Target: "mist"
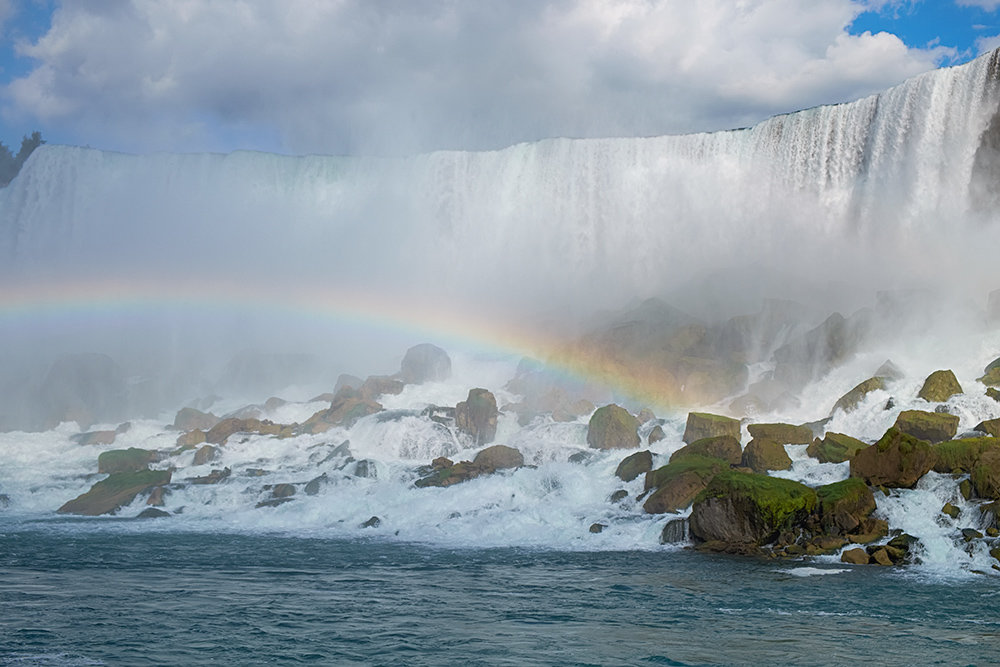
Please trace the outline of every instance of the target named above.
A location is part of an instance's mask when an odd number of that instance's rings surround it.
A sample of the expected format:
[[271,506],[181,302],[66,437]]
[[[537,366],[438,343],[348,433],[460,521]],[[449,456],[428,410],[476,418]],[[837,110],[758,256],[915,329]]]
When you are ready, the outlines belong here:
[[[331,387],[339,373],[392,373],[406,347],[424,341],[541,357],[630,313],[647,298],[659,298],[709,325],[760,312],[765,299],[788,299],[804,305],[797,331],[817,326],[835,311],[849,318],[869,308],[885,338],[955,322],[985,323],[987,295],[999,285],[991,255],[1000,247],[990,182],[997,159],[997,52],[962,67],[926,73],[878,96],[773,118],[746,130],[672,137],[621,139],[552,139],[486,152],[445,151],[398,158],[287,156],[258,153],[133,155],[67,146],[42,146],[0,197],[0,274],[8,297],[2,316],[8,394],[22,391],[63,353],[94,352],[111,356],[135,385],[159,378],[146,407],[167,409],[221,389],[240,352],[309,356],[308,371],[272,379],[276,390],[292,382]],[[930,306],[893,311],[894,294],[916,294]],[[761,348],[772,351],[788,340],[787,332]]]

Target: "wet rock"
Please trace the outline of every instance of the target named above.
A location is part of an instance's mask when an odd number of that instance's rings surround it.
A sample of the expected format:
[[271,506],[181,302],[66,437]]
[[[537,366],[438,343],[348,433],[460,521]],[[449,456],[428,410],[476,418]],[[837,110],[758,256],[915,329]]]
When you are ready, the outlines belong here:
[[660,425],[656,425],[650,432],[647,439],[647,443],[651,446],[656,443],[666,438],[664,431]]
[[105,479],[95,484],[89,491],[66,503],[56,511],[59,513],[93,516],[112,513],[132,502],[137,495],[170,482],[171,471],[144,470],[136,472],[122,472],[111,474]]
[[1000,390],[990,387],[992,388],[987,388],[985,393],[987,397],[991,398],[996,401],[1000,403]]
[[166,486],[157,486],[152,489],[147,498],[146,505],[154,507],[162,507],[165,503],[164,498],[169,492]]
[[642,408],[636,416],[640,424],[645,424],[651,421],[656,419],[655,413],[649,408]]
[[343,388],[336,395],[330,408],[316,412],[298,428],[300,432],[314,434],[323,433],[336,426],[350,427],[364,417],[380,412],[383,408],[381,404],[368,399],[362,398],[358,391],[350,388]]
[[482,476],[492,474],[499,470],[520,467],[523,463],[523,455],[516,449],[501,445],[495,445],[485,449],[478,453],[473,462],[463,461],[449,466],[436,469],[429,475],[416,481],[414,485],[419,488],[432,487],[446,487]]
[[178,430],[185,432],[195,430],[207,431],[214,427],[221,419],[213,414],[200,411],[190,407],[185,407],[178,411],[173,423],[173,427]]
[[271,490],[271,496],[275,498],[286,498],[295,495],[296,491],[294,484],[285,483],[281,483],[273,486]]
[[741,436],[740,431],[740,424],[738,420],[723,416],[706,413],[691,412],[688,416],[685,430],[682,441],[689,444],[701,439],[722,436],[729,436],[739,442]]
[[376,528],[380,526],[382,521],[378,516],[373,516],[360,525],[361,528]]
[[792,444],[809,444],[813,439],[812,429],[807,426],[798,426],[781,423],[757,423],[748,425],[748,430],[752,438],[760,440],[768,440],[779,445]]
[[613,503],[617,503],[622,501],[628,498],[628,491],[624,489],[620,489],[613,492],[609,497],[609,502]]
[[199,430],[195,430],[181,434],[176,441],[176,446],[182,450],[185,450],[193,448],[205,442],[206,436],[206,432]]
[[878,486],[912,488],[921,477],[933,468],[936,458],[931,446],[926,442],[895,428],[890,428],[878,442],[871,446],[858,452],[850,461],[850,476],[862,478],[869,486]]
[[216,459],[218,455],[218,449],[211,445],[204,445],[195,452],[192,465],[199,466],[210,462]]
[[588,460],[592,458],[592,453],[584,451],[579,451],[569,456],[567,460],[571,463],[581,464],[585,464]]
[[738,440],[728,435],[703,438],[683,447],[672,454],[670,463],[688,456],[696,456],[720,459],[731,465],[740,465],[742,458],[742,451]]
[[1000,500],[1000,448],[992,447],[982,451],[971,472],[970,478],[975,494],[982,499]]
[[958,416],[945,413],[929,412],[917,410],[907,410],[900,413],[893,427],[913,437],[933,443],[937,443],[950,439],[956,435],[960,419]]
[[860,478],[850,478],[816,488],[821,529],[826,535],[835,536],[853,534],[863,527],[876,508],[876,502],[870,489]]
[[829,431],[822,440],[817,437],[806,450],[808,455],[817,459],[821,463],[839,463],[850,460],[857,452],[868,447],[868,444],[849,436]]
[[643,506],[645,512],[655,514],[679,511],[691,505],[697,495],[704,490],[716,475],[729,468],[728,464],[720,459],[691,455],[680,459],[646,474],[644,486],[647,491],[656,489],[646,500]]
[[374,460],[368,459],[364,459],[359,461],[355,464],[354,473],[356,477],[372,479],[378,479],[378,473],[377,464]]
[[260,501],[255,505],[255,509],[270,507],[276,507],[288,502],[292,502],[294,499],[290,497],[280,497],[278,498],[271,498]]
[[171,516],[169,512],[153,507],[148,507],[138,514],[136,518],[141,519],[162,518]]
[[773,441],[764,439],[754,438],[743,451],[741,465],[759,473],[765,473],[770,470],[786,470],[791,468],[792,462],[783,445]]
[[373,401],[377,398],[383,395],[397,395],[403,392],[404,383],[400,380],[393,377],[385,376],[368,376],[358,391],[361,398],[366,401]]
[[159,458],[157,452],[138,448],[131,448],[123,450],[110,450],[101,453],[98,458],[98,472],[111,474],[125,472],[136,472],[148,469],[148,463],[156,462]]
[[228,478],[231,474],[231,469],[228,467],[221,469],[212,469],[209,474],[204,476],[195,477],[188,480],[193,484],[216,484]]
[[934,470],[941,473],[969,473],[978,465],[983,453],[988,450],[1000,447],[1000,440],[993,437],[981,437],[977,438],[968,438],[943,442],[933,447],[936,458]]
[[977,378],[977,381],[988,387],[995,387],[1000,386],[1000,367],[997,367],[990,370],[985,374],[979,378]]
[[996,437],[1000,437],[1000,418],[997,419],[985,420],[975,426],[974,430]]
[[865,565],[869,564],[869,556],[865,549],[858,547],[844,551],[841,555],[841,562],[850,564]]
[[225,444],[229,437],[238,433],[251,433],[265,435],[277,435],[281,433],[283,426],[267,420],[261,420],[254,418],[248,418],[244,419],[232,417],[221,420],[206,433],[206,443],[220,445]]
[[607,526],[607,524],[594,523],[589,526],[589,532],[593,534],[598,534],[602,532]]
[[591,417],[588,425],[587,442],[591,448],[603,450],[614,449],[631,449],[638,448],[641,442],[638,433],[639,421],[625,409],[615,404],[609,404],[597,409]]
[[963,538],[967,543],[973,540],[978,540],[984,537],[982,533],[977,530],[970,528],[965,528],[961,530],[961,534]]
[[475,388],[470,390],[466,400],[456,405],[455,412],[455,422],[458,430],[472,436],[475,446],[492,442],[496,435],[497,421],[499,413],[494,395],[488,390],[481,388]]
[[86,432],[70,436],[70,439],[78,445],[106,445],[113,444],[118,435],[128,432],[132,426],[130,422],[121,423],[115,430],[107,430]]
[[921,389],[918,393],[918,397],[930,402],[943,402],[948,400],[951,396],[963,393],[962,388],[952,370],[939,370],[930,374],[925,381]]
[[869,564],[874,564],[884,566],[892,566],[893,564],[892,560],[885,548],[876,548],[869,555]]
[[409,348],[403,358],[398,376],[404,382],[408,384],[422,384],[426,382],[444,381],[450,378],[452,367],[451,359],[444,349],[428,343],[424,343]]
[[473,464],[479,467],[487,474],[504,469],[513,469],[518,468],[524,465],[524,458],[520,451],[515,448],[503,445],[493,445],[482,450],[474,457]]
[[665,524],[660,536],[660,544],[675,544],[687,542],[689,538],[689,534],[688,519],[684,518],[670,520]]
[[313,496],[317,495],[324,484],[325,485],[329,481],[326,473],[325,473],[309,481],[304,488],[304,492],[306,495]]
[[946,515],[953,519],[957,519],[960,514],[960,509],[949,502],[942,507],[941,512]]
[[640,475],[644,474],[652,470],[652,453],[648,450],[635,453],[627,457],[620,462],[615,472],[616,477],[625,482],[629,482],[635,479]]
[[243,477],[262,477],[267,475],[268,471],[264,469],[258,468],[248,468],[243,471]]
[[867,394],[877,390],[885,390],[885,379],[882,377],[872,377],[862,382],[856,386],[837,400],[831,413],[832,414],[838,410],[849,412],[855,409],[863,400]]

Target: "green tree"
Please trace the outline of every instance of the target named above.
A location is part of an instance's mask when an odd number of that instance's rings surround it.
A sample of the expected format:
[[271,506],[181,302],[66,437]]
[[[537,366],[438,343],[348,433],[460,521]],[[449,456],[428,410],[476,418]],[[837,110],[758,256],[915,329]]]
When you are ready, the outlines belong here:
[[6,187],[16,176],[33,151],[39,146],[45,143],[39,131],[33,131],[31,135],[22,137],[21,147],[16,155],[5,145],[0,141],[0,187]]

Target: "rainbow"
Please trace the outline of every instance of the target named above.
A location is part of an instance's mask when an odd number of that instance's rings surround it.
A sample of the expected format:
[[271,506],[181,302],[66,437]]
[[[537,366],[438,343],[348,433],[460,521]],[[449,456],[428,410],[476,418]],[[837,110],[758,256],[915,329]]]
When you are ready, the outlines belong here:
[[129,277],[44,280],[4,284],[0,297],[0,330],[18,326],[29,332],[32,327],[61,326],[68,322],[81,320],[94,323],[173,312],[193,314],[247,315],[377,331],[381,330],[409,336],[415,343],[423,340],[506,356],[527,356],[545,361],[549,367],[577,381],[609,387],[617,395],[658,410],[676,407],[678,393],[671,378],[623,367],[591,351],[578,348],[563,336],[545,332],[543,328],[505,318],[484,316],[437,303],[349,288],[302,285],[269,285],[226,278],[183,278],[157,279]]

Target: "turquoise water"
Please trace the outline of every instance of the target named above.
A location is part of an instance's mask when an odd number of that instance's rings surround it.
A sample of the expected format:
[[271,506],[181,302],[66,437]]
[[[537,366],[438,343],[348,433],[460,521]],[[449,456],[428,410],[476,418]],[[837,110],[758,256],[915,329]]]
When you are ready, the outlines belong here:
[[847,664],[993,664],[1000,646],[1000,621],[996,612],[998,581],[984,577],[938,580],[894,570],[703,555],[687,551],[562,552],[515,549],[451,550],[380,541],[343,541],[256,535],[138,532],[128,523],[55,522],[16,526],[0,535],[0,665],[274,664],[483,665],[564,664],[568,665]]

